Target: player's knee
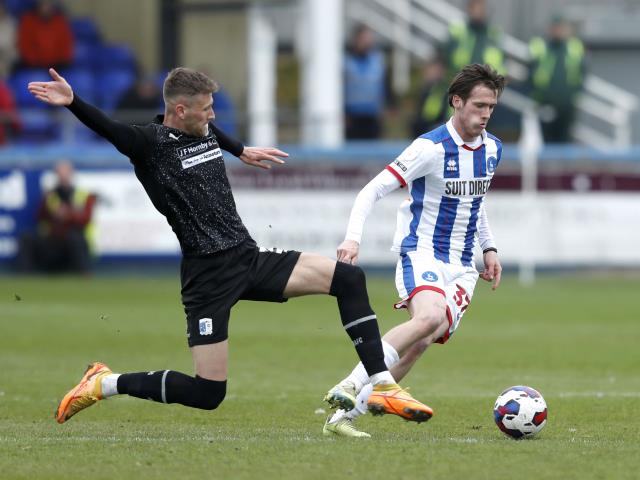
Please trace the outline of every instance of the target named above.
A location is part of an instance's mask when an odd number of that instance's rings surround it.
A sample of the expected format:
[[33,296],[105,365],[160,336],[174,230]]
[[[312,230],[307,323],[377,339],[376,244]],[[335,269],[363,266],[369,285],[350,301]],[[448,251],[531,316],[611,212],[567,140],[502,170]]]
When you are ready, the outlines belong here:
[[426,341],[428,346],[430,337],[440,329],[444,323],[447,323],[445,312],[433,310],[432,311],[422,312],[417,314],[412,318],[412,322],[421,339]]
[[346,294],[352,294],[355,292],[360,291],[364,288],[366,291],[366,280],[364,271],[358,266],[347,264],[343,262],[337,262],[330,290],[330,294],[337,297]]
[[215,410],[222,402],[226,395],[226,381],[214,381],[205,379],[201,377],[196,377],[196,386],[198,398],[197,404],[197,408],[208,410]]

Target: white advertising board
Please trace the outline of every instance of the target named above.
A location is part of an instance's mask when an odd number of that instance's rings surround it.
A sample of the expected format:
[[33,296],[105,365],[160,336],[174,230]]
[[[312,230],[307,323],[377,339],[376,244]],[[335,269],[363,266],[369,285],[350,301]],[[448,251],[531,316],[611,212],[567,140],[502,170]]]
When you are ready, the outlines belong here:
[[[486,202],[489,218],[504,264],[515,264],[525,255],[538,265],[551,266],[576,265],[601,265],[640,266],[640,195],[627,193],[540,193],[533,200],[522,197],[518,192],[498,192],[489,193]],[[239,212],[252,235],[261,246],[297,249],[334,257],[336,247],[342,239],[356,191],[332,190],[252,190],[236,189],[235,196]],[[154,208],[133,173],[123,172],[78,172],[77,183],[99,195],[100,199],[95,213],[98,253],[114,255],[171,255],[179,252],[178,244],[166,220]],[[406,195],[406,191],[401,190],[378,202],[366,224],[360,262],[367,265],[390,266],[395,265],[395,255],[389,251],[394,233],[396,208]]]

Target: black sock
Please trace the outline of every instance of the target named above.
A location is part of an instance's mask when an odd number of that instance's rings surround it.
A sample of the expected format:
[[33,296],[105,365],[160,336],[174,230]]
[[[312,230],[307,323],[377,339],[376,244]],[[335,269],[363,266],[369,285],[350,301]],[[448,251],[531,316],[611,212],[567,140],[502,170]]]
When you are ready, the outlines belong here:
[[218,381],[208,380],[198,376],[192,377],[175,371],[164,370],[157,371],[121,374],[118,379],[117,384],[118,393],[126,394],[139,398],[165,403],[178,403],[190,407],[211,410],[215,409],[224,399],[226,392],[226,381]]
[[365,275],[361,268],[341,262],[337,262],[330,290],[330,294],[337,297],[338,304],[342,322],[356,349],[357,353],[367,372],[370,376],[387,370],[384,360],[384,354],[376,316],[370,305],[366,287]]

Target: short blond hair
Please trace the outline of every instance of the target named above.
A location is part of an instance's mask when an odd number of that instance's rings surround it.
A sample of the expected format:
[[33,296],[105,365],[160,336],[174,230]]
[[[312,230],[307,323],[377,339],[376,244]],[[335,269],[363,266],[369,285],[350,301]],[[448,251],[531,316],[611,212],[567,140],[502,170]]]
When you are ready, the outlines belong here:
[[203,73],[186,67],[178,67],[169,72],[163,84],[163,96],[165,103],[172,103],[176,101],[178,97],[183,96],[189,98],[201,94],[211,94],[219,90],[218,84],[213,80]]

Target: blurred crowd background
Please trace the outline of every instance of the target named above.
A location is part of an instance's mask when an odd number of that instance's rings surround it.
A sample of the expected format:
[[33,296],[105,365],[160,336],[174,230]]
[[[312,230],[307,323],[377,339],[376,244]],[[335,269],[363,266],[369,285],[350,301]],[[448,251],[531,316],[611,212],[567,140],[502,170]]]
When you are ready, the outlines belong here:
[[[624,115],[614,109],[626,100],[629,124],[636,118],[638,89],[630,59],[639,52],[640,40],[634,25],[640,17],[640,5],[632,1],[616,0],[605,5],[590,0],[528,2],[521,0],[396,1],[354,0],[339,2],[344,18],[321,18],[328,33],[340,35],[344,50],[342,59],[344,131],[346,139],[398,139],[412,137],[431,128],[449,115],[443,93],[453,74],[467,63],[487,62],[509,77],[511,89],[536,101],[540,108],[544,138],[548,143],[593,142],[618,135],[613,131],[598,135],[598,120],[607,128],[622,128],[611,117]],[[299,141],[301,123],[303,49],[305,1],[144,0],[131,3],[117,0],[103,5],[81,0],[5,0],[0,3],[0,108],[2,112],[1,143],[64,142],[100,141],[77,125],[66,126],[61,116],[36,102],[25,89],[27,81],[47,78],[46,67],[57,67],[82,97],[126,122],[145,122],[162,108],[161,85],[167,70],[176,65],[187,65],[207,71],[222,87],[216,98],[216,112],[222,127],[245,138],[249,132],[249,71],[247,47],[256,24],[250,20],[249,10],[258,8],[275,32],[275,80],[277,140],[289,143]],[[510,104],[497,111],[491,127],[506,141],[516,141],[521,133],[517,109]],[[602,84],[585,82],[591,75],[616,88],[600,92],[606,99],[595,99]],[[639,128],[630,126],[625,143],[638,142]],[[329,27],[329,23],[342,23],[339,31]],[[597,110],[611,102],[615,108]],[[263,70],[256,75],[273,75]]]
[[[133,247],[121,238],[105,251],[105,227],[90,235],[104,238],[82,248],[68,247],[70,258],[53,256],[33,236],[61,230],[52,223],[60,222],[65,232],[79,231],[88,239],[93,211],[104,220],[116,201],[90,187],[92,170],[118,171],[126,165],[118,153],[62,109],[53,109],[35,100],[26,89],[28,81],[48,79],[47,67],[54,67],[69,81],[78,95],[125,123],[146,123],[163,110],[161,85],[168,70],[180,64],[205,71],[221,85],[214,98],[217,123],[222,129],[248,143],[270,143],[286,146],[304,166],[266,185],[245,173],[229,172],[236,188],[312,188],[355,191],[370,174],[390,160],[412,139],[446,121],[451,114],[445,94],[452,76],[467,63],[488,63],[509,78],[509,86],[488,128],[505,142],[505,162],[492,187],[509,191],[636,192],[640,187],[640,117],[639,106],[640,2],[629,0],[569,0],[561,2],[549,0],[305,0],[151,0],[95,2],[90,0],[0,0],[0,258],[24,271],[61,265],[88,272],[92,257],[109,250],[114,257],[133,252],[145,254],[143,246]],[[334,167],[334,176],[318,187],[318,163]],[[75,195],[73,168],[86,172],[82,195]],[[176,254],[174,245],[157,252]],[[627,263],[640,266],[640,258],[632,257]],[[602,249],[618,248],[607,243]]]

